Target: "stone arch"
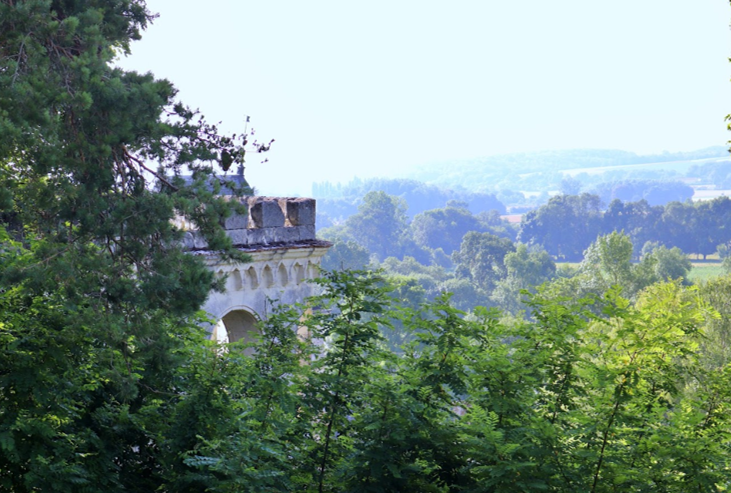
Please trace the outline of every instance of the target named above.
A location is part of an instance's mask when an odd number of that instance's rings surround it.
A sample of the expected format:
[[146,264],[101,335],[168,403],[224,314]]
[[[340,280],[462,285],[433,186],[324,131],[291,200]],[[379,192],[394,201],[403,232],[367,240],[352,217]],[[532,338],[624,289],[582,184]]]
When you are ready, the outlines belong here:
[[303,266],[302,266],[299,262],[294,264],[293,269],[293,274],[294,282],[298,285],[302,283],[304,281],[305,277],[305,271]]
[[267,264],[262,271],[262,282],[264,287],[267,288],[274,286],[275,281],[274,278],[271,267]]
[[[249,311],[245,309],[234,309],[225,314],[222,318],[220,322],[225,329],[226,337],[223,341],[234,342],[241,341],[246,343],[254,340],[255,335],[259,333],[258,322],[257,318]],[[250,356],[253,352],[252,348],[248,348],[243,352]]]
[[250,288],[254,289],[258,288],[259,284],[259,278],[255,268],[252,266],[246,270],[246,274],[248,285]]
[[287,285],[289,281],[289,277],[287,271],[287,269],[283,263],[280,263],[278,268],[277,271],[277,280],[279,284],[279,285],[283,287]]
[[317,278],[320,274],[319,269],[319,265],[315,263],[311,262],[308,262],[307,273],[307,277],[311,279]]
[[235,269],[231,274],[232,281],[234,290],[239,291],[243,289],[243,282],[242,278],[241,273],[238,269]]
[[[266,320],[272,311],[272,306],[291,306],[319,292],[319,287],[309,284],[308,279],[321,275],[318,266],[322,257],[330,247],[331,243],[315,238],[315,201],[311,199],[300,199],[273,197],[249,197],[240,199],[243,206],[248,206],[248,214],[236,215],[225,220],[226,233],[234,244],[251,258],[245,263],[223,256],[209,248],[197,230],[186,231],[183,238],[183,246],[193,254],[204,254],[203,258],[211,273],[226,279],[225,290],[211,292],[203,308],[217,323],[212,327],[206,324],[211,339],[222,342],[249,337],[256,325],[256,320]],[[264,330],[264,325],[261,321],[258,328],[260,332]]]

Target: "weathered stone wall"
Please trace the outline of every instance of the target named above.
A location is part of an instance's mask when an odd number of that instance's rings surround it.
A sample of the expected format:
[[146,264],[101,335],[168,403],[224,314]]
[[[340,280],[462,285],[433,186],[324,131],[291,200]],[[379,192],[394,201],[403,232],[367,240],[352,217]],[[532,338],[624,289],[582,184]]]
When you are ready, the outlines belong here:
[[255,330],[251,327],[237,327],[249,314],[255,319],[265,319],[276,305],[287,305],[301,302],[307,297],[315,294],[316,286],[307,281],[319,276],[320,260],[331,245],[327,242],[315,239],[315,199],[303,198],[252,197],[246,199],[247,214],[231,216],[223,225],[235,246],[249,254],[252,260],[248,263],[222,262],[215,252],[208,250],[205,240],[193,229],[185,233],[185,245],[194,255],[205,255],[210,268],[219,276],[226,277],[226,291],[222,293],[212,292],[203,308],[218,323],[211,327],[211,337],[220,341],[235,340],[245,336],[246,331]]
[[[211,262],[211,267],[218,276],[226,276],[226,291],[222,293],[212,292],[204,307],[214,320],[220,320],[233,311],[242,311],[252,314],[258,319],[266,319],[277,305],[291,305],[302,302],[308,297],[316,294],[317,286],[307,281],[319,276],[320,259],[328,248],[300,248],[296,249],[278,248],[251,252],[252,261],[244,264],[220,263]],[[218,333],[215,338],[222,339]]]
[[[245,215],[234,215],[226,219],[223,225],[236,247],[252,247],[283,244],[297,244],[316,241],[315,225],[316,207],[315,200],[310,198],[295,198],[259,197],[244,198],[249,212]],[[185,247],[191,250],[205,250],[208,246],[204,238],[197,231],[187,231],[183,239]]]

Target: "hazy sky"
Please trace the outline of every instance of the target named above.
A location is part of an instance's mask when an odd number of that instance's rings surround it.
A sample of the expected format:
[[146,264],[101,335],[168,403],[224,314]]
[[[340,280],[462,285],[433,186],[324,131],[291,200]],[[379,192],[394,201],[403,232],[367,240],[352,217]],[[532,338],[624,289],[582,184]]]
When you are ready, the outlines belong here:
[[148,0],[149,10],[161,14],[120,65],[169,79],[179,88],[180,98],[232,132],[242,132],[246,114],[261,140],[277,139],[264,165],[255,157],[248,158],[246,176],[261,194],[309,194],[311,181],[345,181],[351,178],[402,174],[426,162],[526,151],[581,148],[623,149],[640,153],[689,150],[724,144],[731,138],[723,118],[731,111],[731,63],[731,9],[727,0],[557,0],[385,1],[169,0]]

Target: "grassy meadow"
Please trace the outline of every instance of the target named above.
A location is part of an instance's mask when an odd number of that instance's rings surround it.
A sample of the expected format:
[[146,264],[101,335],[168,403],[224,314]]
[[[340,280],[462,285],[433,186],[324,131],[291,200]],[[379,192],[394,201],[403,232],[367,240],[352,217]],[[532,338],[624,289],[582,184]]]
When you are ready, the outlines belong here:
[[691,261],[692,268],[688,275],[688,280],[693,283],[703,281],[723,275],[724,271],[721,262],[717,260],[713,261],[707,261],[703,262],[695,261]]
[[[724,271],[720,260],[717,255],[709,255],[706,260],[702,260],[693,256],[690,256],[692,268],[688,275],[688,282],[696,283],[724,275]],[[556,263],[557,268],[564,266],[570,267],[575,269],[579,267],[580,263],[576,262],[562,262],[560,263]]]

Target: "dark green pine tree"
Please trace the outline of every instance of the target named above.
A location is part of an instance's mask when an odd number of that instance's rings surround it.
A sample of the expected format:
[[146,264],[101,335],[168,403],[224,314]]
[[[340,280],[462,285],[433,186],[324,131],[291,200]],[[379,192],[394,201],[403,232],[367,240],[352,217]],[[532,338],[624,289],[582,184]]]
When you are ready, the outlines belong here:
[[[186,395],[189,379],[180,373],[193,357],[183,348],[203,344],[194,315],[217,282],[199,259],[183,252],[178,244],[181,234],[171,220],[180,216],[198,225],[212,247],[224,256],[238,256],[219,224],[238,206],[217,196],[222,186],[236,190],[235,183],[216,178],[216,165],[242,164],[246,136],[223,136],[196,113],[175,100],[176,91],[170,82],[113,67],[114,57],[126,53],[153,17],[142,0],[1,0],[0,5],[0,491],[157,491],[176,480],[177,491],[201,491],[206,485],[190,477],[184,485],[180,484],[182,452],[196,447],[201,436],[223,430],[206,421],[218,406],[199,403],[199,425],[191,424],[187,438],[171,437],[170,416]],[[181,173],[192,174],[192,179],[182,180]]]

